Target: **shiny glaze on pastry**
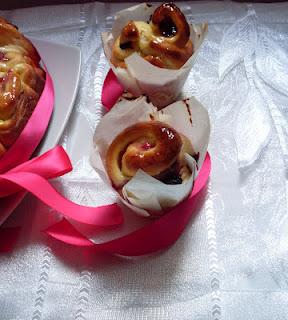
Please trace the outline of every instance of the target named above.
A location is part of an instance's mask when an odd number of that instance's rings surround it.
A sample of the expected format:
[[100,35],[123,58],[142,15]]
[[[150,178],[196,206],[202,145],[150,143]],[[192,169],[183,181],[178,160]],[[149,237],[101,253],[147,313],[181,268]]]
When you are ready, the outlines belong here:
[[124,59],[134,52],[138,52],[145,60],[158,67],[172,69],[179,69],[190,58],[193,53],[193,45],[190,39],[190,28],[185,17],[179,8],[174,3],[165,3],[158,7],[154,12],[149,22],[135,21],[129,21],[122,31],[120,36],[116,40],[113,47],[111,61],[114,66],[125,68],[126,66]]
[[131,126],[122,131],[113,141],[109,147],[106,156],[106,168],[113,185],[116,189],[120,188],[132,178],[136,173],[140,169],[162,181],[168,184],[180,183],[190,176],[190,171],[185,164],[184,154],[187,153],[193,154],[193,150],[191,144],[186,137],[182,136],[174,129],[167,124],[159,121],[150,121],[146,122],[141,122]]
[[4,154],[15,141],[25,126],[35,107],[38,101],[43,89],[45,81],[45,74],[39,65],[40,58],[37,52],[29,40],[24,37],[17,29],[17,28],[4,19],[0,17],[0,156]]

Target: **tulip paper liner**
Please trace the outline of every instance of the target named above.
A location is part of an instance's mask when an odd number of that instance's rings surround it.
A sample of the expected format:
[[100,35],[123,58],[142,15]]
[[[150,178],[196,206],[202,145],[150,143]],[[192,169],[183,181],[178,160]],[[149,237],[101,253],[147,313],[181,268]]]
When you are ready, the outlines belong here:
[[[201,190],[204,189],[209,177],[211,169],[211,162],[209,154],[206,152],[206,156],[196,180],[189,198],[183,201],[164,215],[141,228],[128,234],[112,240],[100,243],[96,243],[80,232],[68,221],[64,219],[46,229],[45,233],[49,235],[53,238],[67,244],[79,247],[87,247],[92,248],[97,252],[104,252],[126,256],[139,256],[155,252],[173,244],[179,237],[192,216],[194,211],[192,206],[195,201],[199,200],[198,195]],[[102,101],[107,110],[110,110],[117,101],[123,90],[117,79],[111,70],[110,70],[105,80],[102,93]]]
[[[131,54],[125,58],[126,68],[116,67],[111,63],[111,59],[114,45],[121,33],[121,30],[126,26],[129,21],[143,21],[148,23],[144,29],[137,29],[143,35],[139,38],[145,38],[143,45],[151,41],[150,37],[156,36],[152,30],[147,32],[143,31],[150,26],[149,22],[154,13],[156,6],[142,3],[120,11],[116,13],[111,31],[101,33],[102,42],[105,55],[113,71],[125,89],[136,97],[146,94],[154,105],[161,108],[176,101],[189,74],[191,69],[195,63],[198,54],[208,31],[208,27],[207,23],[194,24],[190,24],[190,39],[193,45],[193,53],[183,66],[177,69],[158,68],[144,59],[136,52]],[[142,41],[140,40],[138,45],[142,46]],[[154,38],[154,41],[159,41],[159,38]],[[173,19],[168,13],[167,17]],[[180,35],[182,30],[178,30]],[[120,55],[125,54],[123,51]]]
[[128,256],[138,256],[152,253],[165,248],[173,244],[179,237],[193,214],[192,206],[194,201],[197,201],[200,191],[204,189],[209,177],[211,169],[211,162],[209,154],[207,153],[204,162],[196,180],[190,197],[182,202],[176,207],[160,218],[141,228],[122,237],[110,241],[97,244],[93,242],[76,230],[68,221],[64,219],[46,229],[45,233],[58,240],[67,244],[82,247],[90,247],[96,250],[96,252],[104,252]]
[[[78,205],[64,198],[51,186],[47,179],[58,177],[72,170],[70,159],[62,147],[57,146],[44,154],[26,162],[23,156],[22,163],[14,159],[13,168],[7,161],[7,167],[3,166],[0,176],[0,198],[7,199],[12,196],[18,196],[19,192],[28,191],[52,208],[63,214],[65,218],[74,220],[84,224],[100,227],[118,225],[123,222],[123,215],[119,206],[114,204],[92,208]],[[199,193],[204,187],[209,177],[211,166],[209,154],[207,153],[203,164],[196,180],[190,197],[181,203],[165,215],[140,229],[117,239],[99,244],[94,243],[82,235],[65,219],[51,226],[46,230],[47,234],[63,242],[74,245],[94,247],[97,251],[101,251],[129,256],[143,255],[157,251],[171,245],[178,239],[193,213],[191,206]],[[51,82],[45,99],[41,99],[42,110],[38,115],[39,105],[37,105],[36,113],[38,117],[31,117],[25,129],[30,141],[35,137],[35,141],[29,144],[30,155],[25,151],[26,157],[30,156],[41,139],[48,125],[48,121],[41,125],[41,115],[45,110],[52,112],[53,100],[53,88]],[[1,230],[0,235],[7,243],[2,243],[2,252],[11,250],[13,242],[20,229],[15,228],[8,230]],[[33,130],[32,122],[38,129],[32,139],[28,129]],[[19,153],[17,149],[13,148],[14,152]]]

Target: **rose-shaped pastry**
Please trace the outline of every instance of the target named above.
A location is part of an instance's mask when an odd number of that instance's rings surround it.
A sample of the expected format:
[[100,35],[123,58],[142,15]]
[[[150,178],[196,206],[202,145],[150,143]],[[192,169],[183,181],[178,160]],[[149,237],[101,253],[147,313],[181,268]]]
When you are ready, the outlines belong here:
[[116,190],[123,202],[134,211],[143,215],[162,215],[165,210],[174,206],[185,199],[191,192],[194,180],[202,165],[206,153],[209,137],[210,127],[208,113],[195,98],[191,98],[177,102],[159,111],[143,97],[133,100],[127,100],[123,98],[116,104],[112,110],[103,117],[96,129],[94,137],[94,148],[91,158],[92,164],[102,178]]
[[154,105],[160,108],[176,100],[193,65],[197,54],[207,32],[207,24],[194,25],[189,26],[184,15],[177,6],[172,3],[165,3],[155,9],[152,5],[142,4],[119,12],[116,16],[112,31],[107,33],[102,33],[102,39],[105,53],[107,58],[110,62],[113,71],[125,89],[137,97],[143,94],[148,95]]
[[29,40],[24,37],[16,28],[4,19],[0,18],[0,156],[4,154],[16,140],[25,126],[33,111],[36,106],[44,87],[45,79],[45,74],[39,64],[40,58],[37,52]]
[[167,124],[159,121],[150,121],[148,122],[141,122],[129,127],[124,130],[114,139],[107,152],[106,159],[106,164],[107,172],[115,188],[119,188],[126,184],[130,179],[134,177],[139,169],[140,169],[152,176],[157,178],[167,184],[179,184],[186,179],[190,172],[185,162],[184,157],[186,152],[193,156],[193,150],[189,140],[185,137],[180,135],[177,131]]
[[174,3],[166,3],[159,6],[154,12],[150,21],[129,21],[126,26],[122,29],[121,33],[116,40],[113,46],[111,61],[115,67],[126,67],[125,59],[135,51],[146,60],[156,66],[161,68],[174,69],[180,69],[191,56],[193,52],[193,45],[190,36],[190,28],[185,17],[179,8]]

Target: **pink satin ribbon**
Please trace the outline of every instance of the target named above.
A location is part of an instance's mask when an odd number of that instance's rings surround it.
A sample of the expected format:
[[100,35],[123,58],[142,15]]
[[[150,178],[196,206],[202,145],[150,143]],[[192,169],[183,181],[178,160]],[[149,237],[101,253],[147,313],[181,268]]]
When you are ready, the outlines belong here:
[[[0,159],[0,173],[5,173],[29,159],[39,144],[44,135],[47,128],[53,111],[54,103],[54,91],[52,79],[48,71],[45,66],[46,78],[44,88],[36,107],[35,108],[25,127],[13,145]],[[18,237],[19,232],[19,228],[6,228],[0,227],[0,233],[1,243],[0,248],[0,252],[6,252],[12,249]],[[9,203],[9,207],[15,207],[14,204],[18,204],[20,200],[24,197],[23,191],[19,194],[15,188],[15,193],[1,202],[0,198],[0,208],[2,203]],[[12,187],[13,186],[7,184],[7,193],[9,194]],[[4,211],[4,218],[7,218],[7,213]],[[9,209],[8,213],[13,211]]]
[[[61,212],[66,218],[73,219],[82,223],[98,226],[107,226],[116,225],[122,223],[123,217],[120,208],[115,204],[96,208],[81,206],[66,199],[57,192],[50,184],[47,179],[58,177],[72,170],[72,166],[68,156],[62,147],[57,147],[36,158],[28,161],[43,137],[47,128],[52,114],[54,103],[54,92],[52,80],[46,69],[46,79],[44,89],[35,109],[22,132],[14,144],[4,155],[0,160],[0,208],[1,206],[1,197],[6,204],[8,198],[9,206],[13,207],[13,201],[18,204],[20,200],[24,197],[23,191],[29,191],[49,206],[57,211]],[[4,240],[6,234],[6,243],[1,243],[4,249],[0,251],[5,252],[12,248],[18,235],[18,229],[14,229],[0,228],[0,238]],[[5,212],[3,218],[7,218],[7,213]]]
[[0,198],[8,196],[23,189],[30,192],[53,209],[60,212],[66,217],[82,223],[98,226],[107,226],[116,225],[122,222],[122,213],[120,209],[116,204],[98,207],[97,208],[78,205],[66,199],[57,192],[50,184],[47,179],[58,177],[72,170],[72,166],[68,156],[62,147],[58,146],[40,156],[20,165],[5,173],[0,175]]
[[[43,136],[49,120],[42,120],[44,111],[39,111],[38,105],[19,139],[18,148],[12,147],[11,158],[12,164],[6,160],[6,154],[0,161],[0,198],[16,195],[23,190],[29,191],[50,207],[60,212],[67,218],[83,223],[96,226],[111,226],[120,224],[124,221],[121,209],[115,204],[93,208],[78,205],[64,198],[51,186],[47,179],[58,177],[72,170],[72,165],[64,149],[59,146],[34,159],[27,161]],[[85,247],[92,247],[97,251],[113,253],[129,256],[134,256],[146,254],[160,250],[172,244],[177,240],[184,229],[193,213],[191,206],[197,201],[199,192],[203,189],[209,177],[211,166],[209,154],[207,154],[204,163],[196,180],[190,197],[172,210],[157,220],[123,237],[100,244],[95,244],[81,234],[65,219],[49,227],[45,232],[52,237],[68,244]],[[108,110],[112,107],[123,90],[114,75],[110,72],[105,82],[102,97],[108,97],[105,101]],[[49,89],[43,92],[44,98],[39,103],[46,106],[49,118],[53,107],[47,107],[53,96],[53,89],[51,79],[48,74],[45,87]],[[0,234],[0,241],[1,236],[13,244],[12,234],[20,231],[1,229]],[[27,147],[29,151],[21,152],[26,149],[25,138],[29,140]],[[112,95],[109,89],[114,87],[116,91]],[[4,244],[4,251],[8,251],[10,247]]]
[[60,176],[72,170],[72,166],[69,158],[65,152],[63,148],[58,146],[40,156],[19,165],[8,171],[4,174],[0,174],[0,198],[8,196],[22,190],[21,185],[20,186],[12,182],[14,176],[24,179],[26,174],[32,173],[49,179]]
[[194,212],[193,206],[199,199],[199,193],[205,186],[209,177],[211,169],[211,162],[209,154],[207,153],[204,163],[196,180],[191,194],[189,198],[181,203],[171,211],[155,221],[127,235],[114,240],[98,244],[92,242],[81,234],[65,219],[47,228],[44,232],[56,239],[70,245],[93,248],[96,252],[105,252],[127,256],[137,256],[152,253],[165,248],[173,244],[178,239]]
[[[189,198],[181,203],[176,207],[155,221],[127,235],[114,240],[98,244],[94,243],[79,232],[65,219],[49,227],[44,232],[53,238],[67,244],[82,247],[89,247],[98,252],[105,252],[127,256],[136,256],[148,254],[165,248],[173,244],[180,236],[192,215],[194,211],[192,207],[197,202],[199,193],[205,186],[209,177],[211,169],[211,161],[208,152],[198,176],[194,184],[192,192]],[[104,82],[102,94],[102,103],[108,111],[112,108],[117,101],[123,90],[112,70],[110,70]]]
[[106,109],[108,111],[112,108],[119,98],[123,92],[124,90],[123,88],[117,79],[115,75],[111,69],[110,69],[105,79],[102,92],[101,99],[103,105]]

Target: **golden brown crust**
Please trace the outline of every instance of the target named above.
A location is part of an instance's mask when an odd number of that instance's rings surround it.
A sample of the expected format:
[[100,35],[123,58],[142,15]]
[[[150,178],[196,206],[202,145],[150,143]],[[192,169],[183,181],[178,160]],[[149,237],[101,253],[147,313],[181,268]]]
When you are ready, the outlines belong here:
[[45,79],[45,73],[39,65],[40,58],[36,50],[30,41],[23,36],[17,29],[17,28],[4,19],[0,17],[0,147],[0,156],[14,143],[25,126],[33,111],[39,99],[44,87]]
[[155,50],[159,56],[159,57],[163,58],[160,60],[166,60],[166,64],[168,68],[174,69],[178,69],[182,67],[185,63],[191,56],[193,53],[193,46],[191,41],[189,40],[184,48],[180,48],[173,44],[166,41],[160,41],[154,40],[156,41],[151,41],[150,44],[151,48]]
[[124,60],[133,52],[137,52],[147,61],[158,67],[172,69],[178,69],[183,66],[193,53],[193,45],[190,39],[190,28],[185,17],[179,8],[174,3],[165,3],[158,7],[153,14],[150,22],[133,21],[129,21],[127,25],[123,28],[121,34],[116,40],[113,47],[111,61],[115,67],[126,67]]
[[180,134],[174,129],[165,123],[157,121],[150,121],[146,122],[141,122],[131,126],[122,131],[113,141],[107,150],[106,159],[106,169],[114,187],[118,190],[133,177],[140,168],[150,175],[162,180],[167,180],[167,175],[177,175],[182,180],[187,178],[190,173],[183,155],[187,153],[193,154],[193,150],[191,144],[188,139]]
[[30,41],[26,38],[19,32],[17,27],[13,25],[6,20],[2,18],[0,18],[0,47],[7,45],[12,45],[12,44],[23,48],[24,49],[29,53],[29,56],[37,66],[40,61],[40,59],[39,55],[34,47]]
[[145,60],[154,65],[160,68],[165,68],[165,64],[161,58],[158,56],[148,55],[144,57]]
[[164,3],[157,8],[154,12],[152,16],[152,28],[155,34],[160,36],[169,37],[166,40],[181,48],[185,47],[185,46],[189,40],[190,34],[190,28],[187,22],[185,17],[179,8],[173,3]]
[[141,169],[149,174],[153,176],[157,175],[168,168],[176,159],[181,149],[182,143],[180,135],[172,128],[167,124],[157,121],[152,121],[148,122],[141,122],[127,128],[116,137],[108,149],[106,157],[106,166],[108,174],[116,188],[120,187],[135,175],[138,169]]
[[120,45],[123,49],[128,46],[128,47],[133,48],[134,46],[134,42],[138,40],[139,36],[139,32],[134,22],[133,21],[129,21],[128,23],[123,29],[120,36]]

